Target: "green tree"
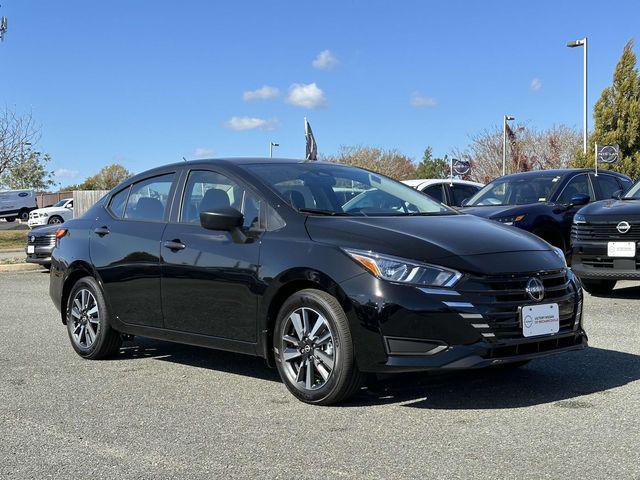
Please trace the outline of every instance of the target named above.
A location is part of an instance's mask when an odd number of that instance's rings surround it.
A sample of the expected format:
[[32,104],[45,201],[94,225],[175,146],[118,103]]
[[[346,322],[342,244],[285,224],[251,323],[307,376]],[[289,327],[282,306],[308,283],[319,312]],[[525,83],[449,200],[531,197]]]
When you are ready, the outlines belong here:
[[594,132],[590,135],[588,152],[586,156],[581,152],[576,155],[573,165],[577,167],[590,167],[594,166],[595,145],[618,144],[620,149],[619,163],[610,165],[602,164],[601,168],[612,168],[633,178],[640,178],[640,79],[636,65],[636,56],[633,51],[633,40],[629,40],[625,46],[614,72],[612,85],[605,88],[594,107]]
[[4,186],[9,189],[23,189],[46,190],[56,184],[53,178],[53,172],[46,169],[47,165],[50,161],[50,155],[39,152],[33,151],[29,149],[18,154],[14,162],[4,171],[0,177],[0,185]]
[[133,174],[120,164],[112,164],[103,168],[96,174],[87,178],[82,184],[66,187],[81,190],[110,190],[129,177]]
[[450,171],[450,167],[445,159],[441,158],[433,158],[432,149],[429,145],[425,149],[422,160],[418,165],[414,173],[415,178],[424,179],[431,179],[448,178]]

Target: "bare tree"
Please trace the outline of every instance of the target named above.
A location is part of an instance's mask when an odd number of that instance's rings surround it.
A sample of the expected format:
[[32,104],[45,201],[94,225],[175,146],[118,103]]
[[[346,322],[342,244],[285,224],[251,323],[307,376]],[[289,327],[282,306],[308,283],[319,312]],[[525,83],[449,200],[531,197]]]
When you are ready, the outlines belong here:
[[6,107],[0,113],[0,175],[13,166],[24,156],[25,150],[29,150],[29,147],[37,142],[40,137],[40,128],[35,122],[31,114],[20,114]]
[[326,161],[351,165],[368,169],[399,180],[413,178],[416,167],[413,162],[412,159],[394,149],[384,150],[379,148],[359,146],[342,146],[338,154],[330,156],[322,156],[321,160]]
[[[508,158],[507,173],[513,173],[532,170],[556,168],[567,168],[580,144],[581,140],[580,133],[573,128],[563,125],[554,126],[545,130],[538,130],[521,125],[517,125],[513,130],[508,130]],[[472,166],[471,176],[475,181],[488,182],[502,174],[502,129],[497,126],[472,137],[468,146],[464,150],[457,149],[453,151],[456,158],[470,157]]]

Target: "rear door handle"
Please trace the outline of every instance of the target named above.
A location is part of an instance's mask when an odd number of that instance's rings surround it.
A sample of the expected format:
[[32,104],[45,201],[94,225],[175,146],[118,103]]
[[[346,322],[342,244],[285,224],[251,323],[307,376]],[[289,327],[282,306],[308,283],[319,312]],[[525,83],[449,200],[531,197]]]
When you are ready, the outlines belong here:
[[94,230],[94,233],[99,236],[102,237],[109,234],[110,232],[108,228],[109,227],[103,226],[101,227],[99,227]]
[[165,241],[163,244],[164,247],[174,251],[182,250],[186,248],[186,245],[181,242],[178,240],[175,240],[171,241]]

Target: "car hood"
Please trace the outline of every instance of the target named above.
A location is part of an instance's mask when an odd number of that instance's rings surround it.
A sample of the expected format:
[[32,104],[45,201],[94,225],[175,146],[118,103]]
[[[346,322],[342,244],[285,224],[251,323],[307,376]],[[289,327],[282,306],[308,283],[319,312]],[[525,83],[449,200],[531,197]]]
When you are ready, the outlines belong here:
[[63,207],[46,207],[44,208],[36,209],[31,212],[42,214],[43,213],[51,214],[54,213],[63,213],[66,211],[70,211],[70,209],[67,209]]
[[530,204],[528,205],[517,205],[495,206],[465,207],[458,209],[463,213],[485,218],[498,218],[518,215],[530,210],[532,205],[537,206],[541,204]]
[[45,225],[47,226],[42,226],[34,228],[27,233],[27,236],[43,236],[55,234],[55,231],[60,228],[60,225]]
[[618,200],[610,199],[591,203],[580,209],[578,213],[591,217],[592,216],[601,216],[620,217],[620,220],[640,219],[640,200]]
[[[469,215],[446,215],[444,216],[388,217],[307,217],[307,230],[312,240],[337,246],[367,250],[427,262],[436,262],[444,266],[482,272],[495,271],[514,271],[561,268],[563,263],[547,243],[527,232],[492,221]],[[544,259],[541,263],[536,252],[540,253]],[[521,262],[526,256],[530,260]]]

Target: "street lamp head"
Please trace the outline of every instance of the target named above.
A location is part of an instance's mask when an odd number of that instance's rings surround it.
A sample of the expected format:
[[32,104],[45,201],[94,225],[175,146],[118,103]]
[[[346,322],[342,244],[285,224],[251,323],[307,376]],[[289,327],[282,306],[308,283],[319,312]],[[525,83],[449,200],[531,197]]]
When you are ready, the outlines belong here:
[[585,42],[585,39],[580,39],[578,40],[567,42],[566,46],[570,48],[579,47],[579,46],[583,46]]

